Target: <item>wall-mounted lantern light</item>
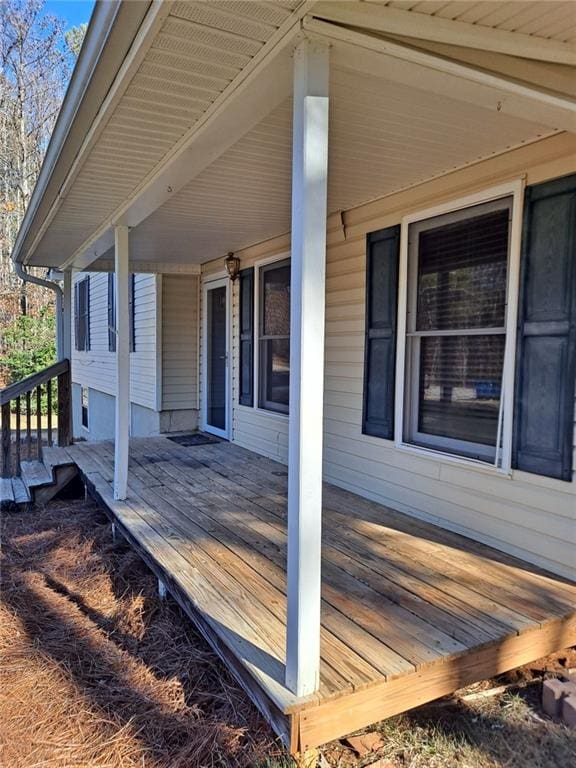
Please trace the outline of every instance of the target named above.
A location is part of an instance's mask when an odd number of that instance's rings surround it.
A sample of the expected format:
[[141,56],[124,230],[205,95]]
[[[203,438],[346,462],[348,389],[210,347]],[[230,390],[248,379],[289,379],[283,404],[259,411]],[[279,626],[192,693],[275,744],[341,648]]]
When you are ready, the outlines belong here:
[[240,259],[231,252],[229,252],[226,257],[224,261],[225,267],[228,275],[230,279],[234,282],[238,276],[240,267]]

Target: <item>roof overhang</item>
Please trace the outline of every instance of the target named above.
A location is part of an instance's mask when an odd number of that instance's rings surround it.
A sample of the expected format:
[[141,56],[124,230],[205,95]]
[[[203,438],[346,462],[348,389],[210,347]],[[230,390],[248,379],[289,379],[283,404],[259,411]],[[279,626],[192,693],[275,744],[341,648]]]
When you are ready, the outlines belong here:
[[[336,178],[351,132],[342,126],[346,95],[370,82],[377,101],[388,86],[392,99],[403,90],[424,104],[431,93],[450,112],[456,102],[488,126],[486,144],[471,142],[468,153],[454,153],[461,166],[560,131],[576,132],[576,109],[572,44],[537,39],[532,49],[524,36],[493,29],[461,29],[462,23],[411,13],[416,26],[406,25],[407,17],[371,3],[319,3],[294,1],[272,25],[270,4],[253,3],[236,16],[229,3],[183,3],[154,1],[140,17],[122,21],[120,14],[142,3],[121,3],[108,27],[94,15],[86,42],[98,32],[103,44],[68,128],[53,138],[56,159],[44,170],[18,240],[14,257],[26,263],[80,269],[109,264],[115,224],[130,226],[141,265],[161,271],[162,263],[196,263],[284,232],[289,223],[291,53],[302,35],[320,37],[331,42],[337,131],[333,142],[339,155],[330,170]],[[232,238],[234,199],[242,200],[237,175],[247,169],[237,159],[251,157],[257,157],[263,184],[270,175],[270,190],[253,199],[262,202],[270,224],[243,228],[245,209],[239,204],[238,237]],[[349,195],[332,195],[338,207],[355,205],[395,190],[367,183],[364,192],[356,187]],[[215,254],[205,249],[210,219],[229,220],[222,229],[231,242],[214,236]],[[103,65],[118,24],[124,29],[123,56]],[[206,94],[213,89],[204,106],[184,131],[188,106]],[[100,191],[90,184],[114,151],[119,173],[114,168],[102,176]],[[440,161],[424,164],[429,178],[456,169]],[[378,122],[360,136],[382,149]],[[181,227],[189,219],[189,237],[171,238],[171,226]],[[398,190],[422,180],[407,176],[404,183],[396,182]],[[162,259],[151,258],[149,243],[162,251]],[[89,123],[88,103],[99,106]],[[133,175],[123,186],[122,166]],[[502,141],[490,138],[502,124]],[[278,173],[287,195],[278,193]],[[62,115],[74,113],[66,103]],[[350,97],[350,110],[358,108]],[[192,214],[205,212],[204,220]],[[169,95],[161,93],[164,82]]]
[[104,100],[152,3],[146,1],[130,3],[124,3],[119,0],[96,0],[86,35],[49,143],[41,170],[22,223],[12,255],[13,260],[21,262],[58,196],[62,194],[62,187],[74,162],[79,156],[86,134],[94,122]]

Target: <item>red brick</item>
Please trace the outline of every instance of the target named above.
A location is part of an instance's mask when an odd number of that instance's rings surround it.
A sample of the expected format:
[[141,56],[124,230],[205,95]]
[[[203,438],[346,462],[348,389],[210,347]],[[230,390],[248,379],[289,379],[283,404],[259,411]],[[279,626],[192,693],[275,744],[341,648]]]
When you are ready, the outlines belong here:
[[576,728],[576,694],[572,694],[562,699],[562,718],[565,725],[572,728]]

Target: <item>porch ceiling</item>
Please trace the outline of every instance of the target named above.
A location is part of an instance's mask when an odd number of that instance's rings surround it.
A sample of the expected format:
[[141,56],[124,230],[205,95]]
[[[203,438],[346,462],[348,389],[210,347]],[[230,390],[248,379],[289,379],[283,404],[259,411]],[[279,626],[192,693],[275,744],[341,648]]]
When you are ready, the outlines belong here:
[[[329,213],[344,210],[554,133],[550,128],[372,76],[335,66],[331,78],[331,117],[329,163]],[[291,101],[287,100],[191,182],[131,232],[131,257],[132,261],[201,263],[289,231],[291,186]],[[110,252],[103,257],[103,262],[113,258]]]
[[516,0],[509,2],[495,2],[483,0],[462,2],[458,0],[436,2],[432,0],[417,2],[402,0],[369,0],[393,8],[425,15],[440,19],[452,20],[487,28],[513,32],[518,34],[572,43],[576,42],[576,13],[573,2],[560,2],[553,0],[545,3],[523,2]]
[[[291,51],[302,33],[321,34],[333,30],[329,186],[329,212],[345,209],[415,184],[570,127],[550,110],[546,117],[524,97],[481,84],[438,70],[431,88],[425,64],[404,61],[388,49],[374,52],[385,39],[376,33],[359,55],[354,31],[343,23],[328,24],[331,9],[356,8],[370,20],[370,9],[399,12],[410,17],[496,30],[524,47],[527,40],[541,41],[546,55],[572,56],[576,48],[563,49],[576,41],[573,4],[565,2],[323,3],[306,0],[244,1],[239,0],[173,1],[151,6],[152,20],[145,20],[92,128],[86,127],[86,140],[56,198],[44,201],[48,216],[32,222],[15,257],[31,265],[84,268],[109,262],[113,223],[127,224],[132,230],[132,260],[140,262],[197,264],[289,231],[291,120],[290,109]],[[565,85],[572,82],[570,66],[501,55],[492,68],[484,60],[468,62],[479,71],[500,73],[523,88],[517,69],[545,92],[574,95]],[[464,54],[443,50],[433,33],[426,44],[441,59],[466,61]],[[358,54],[364,61],[361,67],[354,64]]]
[[37,243],[33,257],[28,263],[59,267],[63,262],[63,255],[69,256],[99,227],[138,186],[147,175],[201,118],[231,84],[241,77],[253,60],[278,33],[279,27],[287,28],[297,20],[293,12],[303,5],[303,0],[283,0],[274,3],[234,0],[219,0],[209,3],[176,0],[162,3],[148,40],[140,44],[140,61],[101,132],[92,138],[92,145],[82,166],[66,189],[60,191],[61,200],[47,230]]

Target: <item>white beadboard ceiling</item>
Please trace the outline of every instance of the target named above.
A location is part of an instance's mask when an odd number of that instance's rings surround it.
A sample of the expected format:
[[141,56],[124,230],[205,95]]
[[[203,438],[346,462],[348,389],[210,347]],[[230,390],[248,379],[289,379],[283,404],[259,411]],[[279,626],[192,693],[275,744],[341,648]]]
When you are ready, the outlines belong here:
[[114,112],[71,187],[30,262],[52,266],[61,264],[63,255],[70,255],[107,219],[241,72],[283,23],[287,22],[303,0],[283,0],[279,2],[257,2],[253,0],[213,0],[209,2],[175,1],[169,14]]
[[[333,69],[331,80],[329,175],[329,212],[343,210],[551,134],[551,129],[453,100],[342,69]],[[289,231],[291,183],[291,102],[286,102],[131,232],[131,256],[132,260],[200,263]]]
[[576,42],[576,4],[574,0],[564,1],[549,0],[541,2],[514,0],[510,2],[459,0],[442,1],[426,0],[419,2],[412,2],[401,0],[376,0],[380,4],[399,9],[450,20],[454,20],[484,27],[502,30],[570,43]]
[[[232,82],[284,25],[288,25],[302,5],[302,0],[215,0],[194,2],[177,0],[170,7],[170,12],[35,249],[29,263],[50,266],[62,265],[112,216]],[[330,211],[343,210],[553,133],[549,128],[421,90],[335,67],[332,74],[329,199]],[[289,230],[290,192],[291,105],[285,102],[131,232],[132,258],[137,261],[200,263]],[[387,4],[414,12],[569,41],[576,38],[570,21],[575,3],[557,2],[392,2]]]

